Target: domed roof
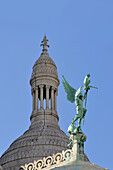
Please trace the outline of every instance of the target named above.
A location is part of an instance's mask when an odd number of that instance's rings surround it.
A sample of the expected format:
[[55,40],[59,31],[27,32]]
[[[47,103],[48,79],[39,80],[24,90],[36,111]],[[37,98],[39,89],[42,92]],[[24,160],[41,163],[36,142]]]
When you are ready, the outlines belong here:
[[67,149],[67,145],[69,142],[68,138],[64,132],[59,129],[56,129],[52,127],[49,127],[45,126],[43,130],[43,127],[31,128],[24,133],[24,134],[14,141],[2,156],[0,160],[0,163],[4,170],[6,169],[7,170],[15,170],[15,167],[18,168],[26,163],[32,162],[36,160],[42,159],[44,157],[51,156],[49,155],[55,154],[59,152],[62,152],[62,150],[66,150]]
[[42,53],[41,55],[35,63],[34,66],[40,64],[44,63],[49,64],[51,64],[56,67],[55,63],[54,62],[50,57],[48,53]]
[[32,81],[34,78],[43,77],[41,76],[45,77],[43,76],[55,78],[58,82],[58,86],[59,85],[59,81],[58,76],[57,69],[56,65],[47,52],[47,47],[49,47],[49,45],[47,45],[47,41],[49,41],[45,38],[47,37],[45,36],[42,42],[43,42],[45,43],[40,45],[43,46],[43,50],[41,51],[43,51],[38,59],[35,63],[33,67],[33,70],[30,82],[31,85],[32,83]]

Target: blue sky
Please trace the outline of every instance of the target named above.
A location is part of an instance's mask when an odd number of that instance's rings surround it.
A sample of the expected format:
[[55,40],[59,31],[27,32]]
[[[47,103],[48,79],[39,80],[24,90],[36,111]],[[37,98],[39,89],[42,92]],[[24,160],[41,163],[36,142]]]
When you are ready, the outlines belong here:
[[27,130],[30,124],[30,117],[32,109],[32,102],[31,91],[29,83],[33,65],[40,55],[41,51],[40,43],[43,38],[44,34],[46,34],[49,41],[50,48],[49,49],[49,53],[51,57],[55,62],[57,66],[60,82],[58,96],[58,112],[60,119],[59,124],[62,130],[64,130],[67,134],[67,129],[72,119],[75,115],[75,105],[68,102],[61,82],[63,73],[67,80],[74,88],[78,89],[87,73],[91,73],[91,84],[96,86],[100,89],[96,90],[92,89],[88,94],[87,109],[88,109],[83,130],[87,136],[87,140],[85,144],[85,151],[91,162],[104,167],[107,168],[113,169],[113,99],[113,23],[113,0],[61,0],[47,0],[40,1],[38,0],[21,0],[17,1],[13,0],[5,0],[0,2],[0,76],[1,80],[0,87],[0,109],[1,113],[0,130],[0,156],[8,148],[10,144],[26,130]]

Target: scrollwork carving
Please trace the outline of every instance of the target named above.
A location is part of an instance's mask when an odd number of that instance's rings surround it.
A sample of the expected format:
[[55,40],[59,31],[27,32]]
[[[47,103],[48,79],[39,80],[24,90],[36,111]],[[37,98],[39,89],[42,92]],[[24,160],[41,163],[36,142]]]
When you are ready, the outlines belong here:
[[50,156],[46,158],[45,160],[45,164],[48,168],[49,167],[51,166],[53,162],[53,158]]
[[65,151],[64,154],[64,158],[65,160],[70,158],[71,154],[72,153],[70,149],[69,149]]
[[43,165],[43,160],[37,160],[39,161],[34,161],[35,167],[39,169],[42,169]]
[[34,163],[25,164],[25,166],[21,166],[19,170],[35,170],[46,169],[47,166],[47,168],[53,165],[58,164],[61,162],[68,160],[69,160],[69,159],[71,156],[72,150],[69,149],[65,151],[62,151],[62,153],[57,153],[55,156],[53,153],[53,156],[48,156],[46,159],[44,156],[43,160],[34,161]]
[[54,158],[55,158],[56,165],[57,164],[58,164],[62,161],[63,157],[63,154],[61,153],[57,153]]
[[34,164],[33,163],[30,163],[27,165],[27,169],[25,170],[34,170]]
[[23,166],[21,166],[19,170],[25,170],[25,167]]

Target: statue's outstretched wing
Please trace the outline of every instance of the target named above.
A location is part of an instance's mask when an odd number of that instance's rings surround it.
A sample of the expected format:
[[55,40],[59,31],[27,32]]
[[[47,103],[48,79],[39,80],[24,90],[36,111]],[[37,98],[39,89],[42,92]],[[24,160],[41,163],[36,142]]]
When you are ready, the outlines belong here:
[[72,88],[66,80],[62,74],[63,79],[62,84],[63,82],[64,89],[67,94],[67,100],[68,100],[72,103],[76,102],[75,101],[75,97],[76,89]]

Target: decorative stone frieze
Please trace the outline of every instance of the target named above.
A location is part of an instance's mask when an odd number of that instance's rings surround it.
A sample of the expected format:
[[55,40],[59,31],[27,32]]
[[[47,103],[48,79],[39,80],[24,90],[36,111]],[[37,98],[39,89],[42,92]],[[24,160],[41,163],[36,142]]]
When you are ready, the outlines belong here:
[[45,157],[42,159],[33,161],[33,162],[26,164],[25,165],[20,167],[19,170],[41,170],[39,169],[48,170],[54,169],[57,170],[73,170],[77,169],[82,170],[109,170],[106,168],[104,168],[96,165],[89,162],[89,160],[85,154],[84,153],[84,143],[86,140],[85,135],[82,133],[78,133],[76,134],[71,134],[70,136],[70,140],[71,140],[73,144],[72,149],[69,149],[60,153],[54,154],[45,158]]
[[64,151],[61,152],[63,153],[57,153],[55,156],[53,153],[53,156],[48,156],[46,159],[44,156],[43,160],[34,161],[33,163],[25,164],[25,165],[20,167],[19,170],[37,170],[50,168],[51,166],[56,164],[60,164],[60,162],[67,161],[70,159],[72,152],[69,148],[68,150]]

